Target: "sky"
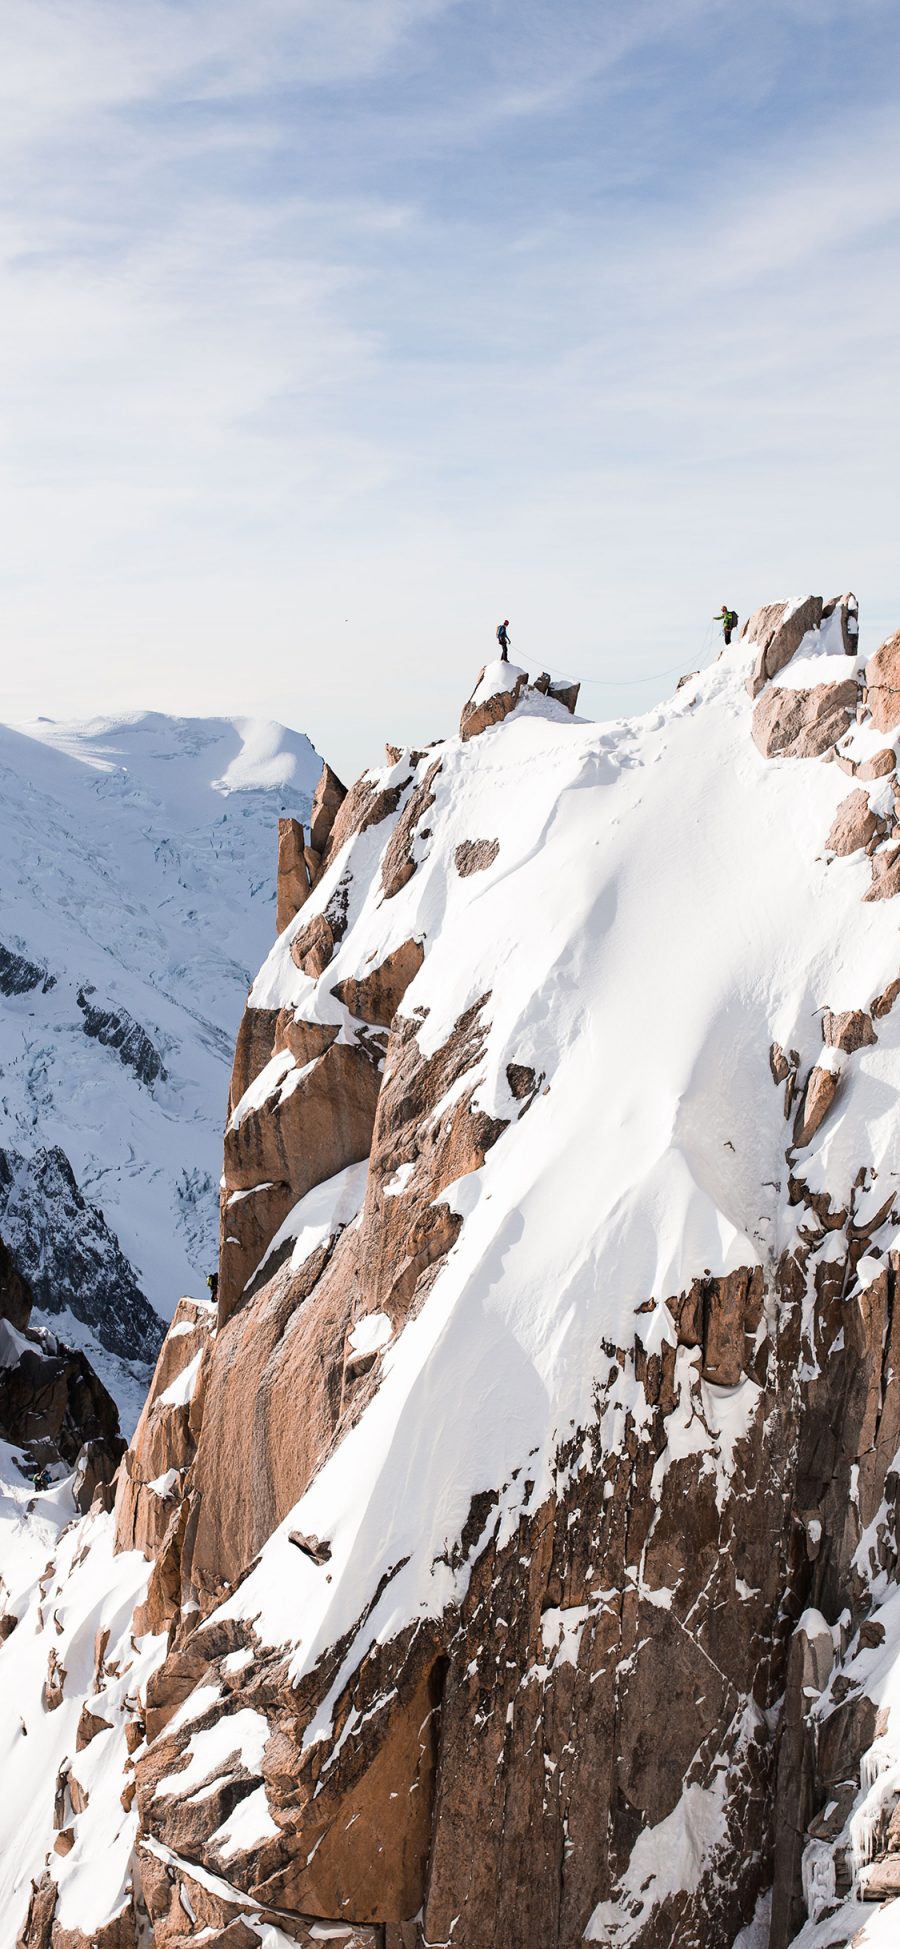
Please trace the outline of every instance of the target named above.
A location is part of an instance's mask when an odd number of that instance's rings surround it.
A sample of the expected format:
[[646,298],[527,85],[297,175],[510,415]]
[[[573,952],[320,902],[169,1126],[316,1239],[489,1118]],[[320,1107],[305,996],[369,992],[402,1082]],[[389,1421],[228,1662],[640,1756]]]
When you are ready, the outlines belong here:
[[0,0],[0,718],[69,717],[142,709],[274,716],[306,732],[347,779],[381,756],[383,741],[423,743],[448,733],[505,616],[518,662],[583,679],[581,709],[596,718],[645,709],[716,651],[712,614],[800,593],[856,590],[867,647],[900,626],[897,405],[900,355],[900,29],[894,0],[628,0],[200,0]]

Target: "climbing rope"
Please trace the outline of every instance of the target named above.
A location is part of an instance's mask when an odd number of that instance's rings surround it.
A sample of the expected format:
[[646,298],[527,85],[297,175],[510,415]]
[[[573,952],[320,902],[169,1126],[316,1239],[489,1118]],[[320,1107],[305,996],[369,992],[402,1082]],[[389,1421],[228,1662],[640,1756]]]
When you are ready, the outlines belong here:
[[665,670],[653,674],[640,677],[624,676],[615,680],[589,677],[579,679],[582,685],[589,684],[610,688],[621,688],[627,685],[648,683],[660,681],[665,677],[681,670],[680,662]]
[[[632,676],[624,675],[616,679],[602,678],[589,676],[578,679],[582,687],[589,685],[598,687],[619,689],[637,684],[647,684],[660,682],[666,677],[683,672],[684,658],[675,664],[655,673],[641,676]],[[699,652],[700,670],[704,668],[710,656],[713,645],[715,622],[711,621],[708,625]],[[510,640],[509,647],[510,654],[516,647]]]
[[[596,677],[581,678],[581,683],[610,688],[620,688],[625,685],[654,683],[683,670],[683,659],[675,664],[655,673],[642,676],[626,676],[616,679],[604,679]],[[708,661],[713,647],[715,622],[711,621],[708,625],[699,652],[699,663],[701,670]]]

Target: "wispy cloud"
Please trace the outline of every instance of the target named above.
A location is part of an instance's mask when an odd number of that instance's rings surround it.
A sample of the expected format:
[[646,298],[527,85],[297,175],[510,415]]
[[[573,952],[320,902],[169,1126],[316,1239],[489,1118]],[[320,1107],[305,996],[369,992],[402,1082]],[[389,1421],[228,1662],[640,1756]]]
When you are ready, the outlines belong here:
[[900,71],[886,0],[858,0],[852,23],[832,0],[764,0],[750,13],[724,0],[518,0],[198,0],[8,1],[0,16],[0,598],[9,657],[2,714],[154,705],[280,708],[352,766],[388,731],[422,737],[448,724],[499,609],[516,617],[523,649],[622,685],[586,696],[621,706],[648,700],[637,679],[694,651],[723,595],[741,605],[802,584],[855,580],[876,611],[897,603],[892,500],[900,210],[896,100]]

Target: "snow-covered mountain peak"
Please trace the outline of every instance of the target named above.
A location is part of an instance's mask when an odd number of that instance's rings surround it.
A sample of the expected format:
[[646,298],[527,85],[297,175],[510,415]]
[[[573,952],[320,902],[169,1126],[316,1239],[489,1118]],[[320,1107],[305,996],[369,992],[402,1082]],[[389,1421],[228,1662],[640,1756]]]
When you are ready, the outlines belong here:
[[[0,1181],[0,1225],[24,1251],[41,1313],[67,1308],[66,1333],[86,1345],[132,1426],[148,1372],[136,1384],[122,1363],[128,1327],[120,1305],[115,1322],[101,1319],[111,1282],[124,1283],[116,1242],[133,1272],[126,1307],[140,1292],[164,1318],[213,1264],[221,1121],[233,1040],[247,986],[275,928],[273,876],[279,815],[307,818],[322,763],[306,736],[265,720],[173,717],[154,712],[61,723],[46,719],[0,729],[0,1146],[9,1156],[5,1193]],[[68,1291],[62,1276],[80,1198],[103,1217],[85,1216],[94,1260],[105,1263],[92,1297],[85,1275]],[[133,1314],[134,1352],[139,1364],[154,1352],[153,1313]],[[26,1244],[55,1232],[52,1280]],[[52,1212],[45,1209],[49,1184],[61,1187]]]
[[201,818],[209,791],[225,795],[233,792],[280,791],[312,798],[322,762],[307,736],[272,720],[250,717],[218,718],[184,718],[156,712],[135,712],[116,717],[100,716],[85,720],[60,722],[44,717],[6,727],[99,773],[125,773],[131,790],[146,792],[149,802],[164,805],[169,826],[180,818],[189,822]]

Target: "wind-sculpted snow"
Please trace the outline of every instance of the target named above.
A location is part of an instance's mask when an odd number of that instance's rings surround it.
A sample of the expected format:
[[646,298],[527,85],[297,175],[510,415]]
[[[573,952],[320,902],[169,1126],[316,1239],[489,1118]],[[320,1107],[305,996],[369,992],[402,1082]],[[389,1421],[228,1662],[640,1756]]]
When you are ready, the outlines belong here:
[[[189,720],[150,715],[69,725],[43,720],[20,729],[0,726],[0,1071],[0,1147],[21,1157],[35,1187],[47,1154],[61,1159],[57,1178],[71,1167],[77,1190],[33,1209],[32,1236],[56,1235],[52,1255],[30,1253],[30,1267],[46,1317],[69,1311],[64,1330],[87,1348],[133,1428],[159,1340],[158,1316],[169,1317],[181,1291],[200,1284],[215,1260],[215,1214],[222,1115],[233,1041],[246,988],[274,929],[273,871],[279,811],[307,819],[321,763],[305,737],[257,720]],[[100,1254],[73,1213],[73,1200],[92,1213],[87,1231],[105,1229],[109,1245]],[[106,1268],[93,1280],[88,1260]]]

